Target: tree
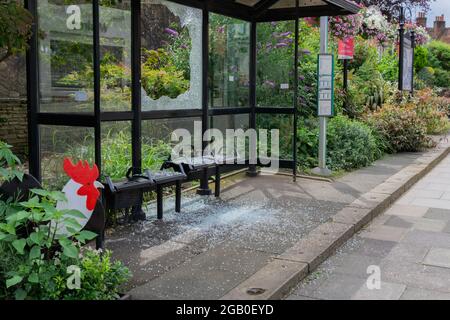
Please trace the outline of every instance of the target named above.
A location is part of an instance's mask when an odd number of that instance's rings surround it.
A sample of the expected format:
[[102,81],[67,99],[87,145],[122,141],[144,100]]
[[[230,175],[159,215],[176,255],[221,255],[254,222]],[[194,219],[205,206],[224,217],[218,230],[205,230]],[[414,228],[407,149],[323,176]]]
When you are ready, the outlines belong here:
[[400,5],[411,8],[416,8],[422,11],[427,12],[429,11],[431,2],[436,0],[359,0],[358,2],[368,7],[373,5],[379,7],[382,13],[386,15],[389,20],[397,20],[399,15],[398,9]]
[[33,18],[30,12],[24,8],[17,0],[0,1],[0,63],[4,61],[12,55],[25,52],[28,47],[28,42],[32,34],[31,26],[33,22]]

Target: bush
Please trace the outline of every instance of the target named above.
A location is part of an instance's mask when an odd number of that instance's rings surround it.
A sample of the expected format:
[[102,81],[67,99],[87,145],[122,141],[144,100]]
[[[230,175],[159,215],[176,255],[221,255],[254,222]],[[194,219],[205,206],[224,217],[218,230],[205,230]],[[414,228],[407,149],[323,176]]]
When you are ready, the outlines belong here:
[[[345,116],[338,116],[331,119],[329,123],[327,134],[328,143],[327,148],[327,165],[334,170],[347,170],[359,168],[369,165],[374,161],[382,156],[383,152],[383,143],[372,129],[364,123],[356,120],[352,120]],[[317,125],[317,120],[310,119],[304,121],[304,125],[298,129],[299,149],[299,162],[302,167],[312,167],[317,166],[318,144],[318,137],[319,131]]]
[[425,135],[427,130],[425,121],[412,109],[401,106],[386,104],[380,110],[369,115],[368,122],[374,129],[378,131],[381,136],[387,143],[387,151],[392,153],[399,152],[412,152],[419,151],[425,148],[432,146],[432,140]]
[[350,119],[344,116],[337,116],[330,121],[327,134],[328,143],[327,147],[328,151],[328,164],[331,169],[336,170],[346,170],[358,168],[370,165],[374,161],[382,156],[381,143],[373,132],[371,128],[359,121]]
[[433,41],[428,46],[429,54],[430,52],[429,60],[432,67],[445,70],[446,71],[450,71],[450,45],[443,42]]
[[[57,201],[65,201],[65,196],[61,193],[37,189],[31,191],[29,200],[20,202],[16,199],[0,199],[0,299],[36,300],[87,299],[117,299],[119,287],[129,278],[129,271],[119,262],[111,262],[109,251],[102,257],[99,252],[90,250],[82,250],[82,245],[95,238],[96,234],[88,231],[81,231],[81,227],[75,218],[84,216],[78,210],[57,210],[55,206]],[[12,178],[22,179],[23,174],[16,174],[16,159],[6,144],[0,143],[0,164],[5,165],[0,172],[0,181],[8,180]],[[72,276],[76,274],[78,269],[80,277],[80,285],[79,289],[70,287]],[[57,234],[58,227],[62,222],[73,235]]]
[[[422,46],[419,46],[415,48],[414,57],[414,66],[415,72],[419,72],[428,65],[429,61],[429,53],[427,48]],[[397,64],[399,63],[396,60]],[[398,73],[397,76],[398,78]]]
[[438,134],[443,133],[447,131],[449,127],[449,123],[447,113],[449,109],[449,103],[447,99],[439,97],[432,90],[428,88],[416,92],[415,97],[408,106],[416,111],[417,115],[424,121],[426,128],[426,134]]

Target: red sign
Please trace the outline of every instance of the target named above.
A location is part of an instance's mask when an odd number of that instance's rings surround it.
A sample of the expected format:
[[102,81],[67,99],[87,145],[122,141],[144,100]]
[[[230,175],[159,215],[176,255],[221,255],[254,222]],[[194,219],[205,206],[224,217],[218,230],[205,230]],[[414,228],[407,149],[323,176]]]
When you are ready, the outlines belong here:
[[354,38],[352,37],[348,37],[343,40],[339,40],[338,47],[338,58],[342,60],[349,60],[353,59],[354,53]]

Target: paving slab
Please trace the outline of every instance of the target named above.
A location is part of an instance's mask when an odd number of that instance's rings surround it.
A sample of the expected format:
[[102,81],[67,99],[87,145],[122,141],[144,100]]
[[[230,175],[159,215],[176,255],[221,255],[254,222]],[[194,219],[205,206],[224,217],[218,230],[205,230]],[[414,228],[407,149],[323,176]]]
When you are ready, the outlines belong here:
[[411,287],[407,287],[405,291],[401,297],[400,300],[450,300],[450,293],[441,292],[437,291],[423,289]]
[[419,218],[403,216],[404,217],[397,216],[393,216],[384,224],[386,225],[403,228],[435,232],[441,232],[446,228],[447,222],[441,220],[437,220],[425,218]]
[[425,215],[428,209],[427,207],[417,206],[413,205],[395,204],[394,203],[385,213],[385,214],[390,215],[400,216],[415,217],[421,217]]
[[450,249],[442,248],[431,248],[430,250],[425,257],[423,264],[433,266],[445,268],[449,268],[450,270]]
[[393,283],[381,281],[379,289],[369,289],[367,284],[362,285],[360,289],[350,298],[353,300],[399,300],[406,288],[406,286],[402,284]]
[[429,208],[424,216],[425,218],[438,220],[449,221],[450,221],[450,211],[449,209],[445,209]]
[[312,298],[330,300],[350,300],[360,289],[365,284],[366,280],[346,275],[337,274],[333,274],[321,285],[312,293]]
[[450,234],[439,232],[441,233],[435,232],[426,231],[418,230],[412,230],[407,233],[403,239],[401,240],[403,243],[407,243],[415,245],[420,247],[424,247],[428,248],[435,247],[450,248]]
[[379,240],[387,241],[400,242],[407,233],[407,230],[403,228],[394,227],[383,225],[384,226],[379,226],[375,228],[372,228],[364,230],[360,233],[361,237]]

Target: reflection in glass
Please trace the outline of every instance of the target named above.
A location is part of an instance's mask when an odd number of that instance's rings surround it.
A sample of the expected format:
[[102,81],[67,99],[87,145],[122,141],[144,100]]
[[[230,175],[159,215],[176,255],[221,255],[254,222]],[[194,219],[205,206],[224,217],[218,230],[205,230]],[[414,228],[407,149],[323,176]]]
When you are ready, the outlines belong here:
[[[172,141],[172,133],[178,129],[183,129],[188,131],[191,135],[191,139],[190,143],[193,145],[194,141],[194,134],[195,122],[200,131],[200,136],[196,140],[201,141],[201,118],[179,118],[177,119],[147,120],[142,122],[142,165],[144,169],[159,169],[164,161],[167,160],[171,153],[172,147],[179,143],[176,141]],[[183,141],[183,143],[189,143],[189,141]]]
[[249,22],[210,13],[210,28],[209,32],[210,36],[209,61],[209,107],[249,107],[249,77],[250,31],[250,24]]
[[67,183],[68,178],[63,169],[63,162],[65,157],[69,157],[75,162],[79,160],[87,160],[92,165],[94,162],[94,128],[55,126],[42,125],[39,128],[40,132],[41,162],[42,181],[44,186],[55,190],[59,190]]
[[114,180],[119,180],[124,178],[127,171],[132,165],[131,122],[127,121],[116,122],[103,122],[101,130],[102,166],[102,176],[109,176]]
[[93,34],[92,11],[92,2],[87,0],[69,0],[65,1],[51,0],[39,0],[38,5],[39,45],[38,44],[39,69],[40,112],[93,112]]
[[131,7],[131,3],[127,1],[112,2],[108,1],[101,1],[99,10],[100,14],[100,48],[101,98],[101,109],[104,111],[124,111],[131,110]]
[[142,65],[142,110],[197,109],[201,108],[202,84],[202,11],[198,9],[163,0],[144,0],[141,5],[142,49],[141,59]]
[[[275,129],[279,130],[279,135],[280,139],[279,143],[280,149],[279,151],[280,159],[284,159],[288,160],[293,158],[293,119],[292,115],[276,114],[257,114],[257,129],[267,129],[269,132],[271,129]],[[271,145],[270,136],[269,134],[268,145],[269,146]]]
[[[249,127],[249,114],[238,114],[236,115],[228,115],[214,116],[210,118],[210,127],[214,129],[218,129],[222,133],[223,137],[223,143],[222,141],[223,148],[222,155],[239,156],[240,159],[244,159],[248,158],[248,151],[250,146],[248,137],[241,141],[234,136],[227,134],[227,129],[231,129],[235,130],[242,129],[245,133]],[[232,150],[228,150],[226,146],[234,146]]]
[[258,23],[257,28],[257,107],[288,107],[293,108],[294,96],[294,53],[295,47],[294,43],[295,35],[295,22],[291,21],[287,22]]

